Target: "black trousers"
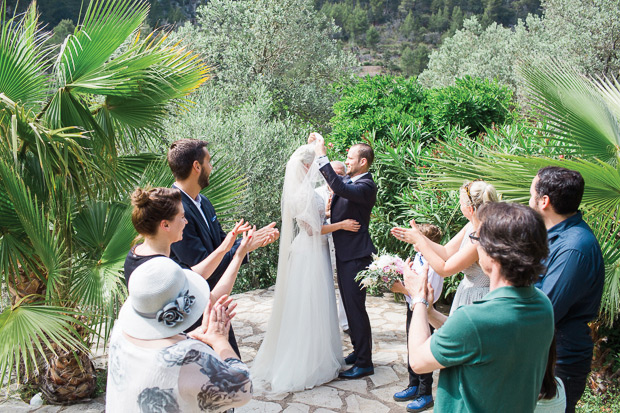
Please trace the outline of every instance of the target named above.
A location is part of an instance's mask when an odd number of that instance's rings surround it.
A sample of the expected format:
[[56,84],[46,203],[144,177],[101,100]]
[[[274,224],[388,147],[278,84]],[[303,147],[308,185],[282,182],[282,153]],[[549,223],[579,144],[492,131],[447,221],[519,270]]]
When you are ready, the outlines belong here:
[[370,256],[359,259],[344,261],[336,258],[337,278],[340,292],[343,304],[349,325],[351,341],[357,358],[354,366],[365,368],[373,366],[372,361],[372,341],[370,321],[365,307],[366,291],[355,279],[359,271],[363,270],[372,262],[372,258]]
[[574,413],[576,405],[582,396],[585,389],[587,378],[591,368],[591,360],[587,360],[581,363],[571,364],[556,364],[555,371],[555,375],[561,379],[564,385],[566,394],[566,413]]
[[[407,366],[409,374],[409,383],[408,387],[418,386],[418,396],[427,395],[432,395],[433,373],[420,374],[416,374],[412,369],[409,363],[407,363]],[[408,344],[408,339],[410,326],[413,312],[407,308],[407,319],[406,324],[407,342]],[[435,330],[431,325],[431,333]]]

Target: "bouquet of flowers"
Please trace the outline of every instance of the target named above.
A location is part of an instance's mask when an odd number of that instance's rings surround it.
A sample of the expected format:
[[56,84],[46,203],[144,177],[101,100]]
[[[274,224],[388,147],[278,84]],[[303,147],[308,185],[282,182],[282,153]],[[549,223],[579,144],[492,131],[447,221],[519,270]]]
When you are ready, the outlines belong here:
[[366,288],[367,292],[372,295],[382,295],[383,292],[389,292],[396,281],[403,281],[403,277],[404,261],[396,255],[384,254],[379,256],[373,254],[373,262],[369,265],[367,269],[362,271],[356,276],[355,280],[361,282],[362,286]]

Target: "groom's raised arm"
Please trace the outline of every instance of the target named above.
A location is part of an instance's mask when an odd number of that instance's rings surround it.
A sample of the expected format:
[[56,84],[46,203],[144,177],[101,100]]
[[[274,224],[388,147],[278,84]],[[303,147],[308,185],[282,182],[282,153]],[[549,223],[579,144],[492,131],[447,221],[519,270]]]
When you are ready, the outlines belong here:
[[359,181],[355,184],[350,183],[348,184],[344,182],[340,176],[336,174],[328,159],[325,155],[318,158],[319,170],[324,177],[327,183],[334,193],[339,196],[353,202],[366,203],[375,196],[376,190],[371,181],[363,180]]

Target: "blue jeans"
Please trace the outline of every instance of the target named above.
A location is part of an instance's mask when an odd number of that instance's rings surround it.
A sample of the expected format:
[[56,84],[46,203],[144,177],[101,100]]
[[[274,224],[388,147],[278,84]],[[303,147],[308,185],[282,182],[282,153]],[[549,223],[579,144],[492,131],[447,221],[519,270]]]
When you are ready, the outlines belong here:
[[[409,375],[409,383],[408,387],[418,386],[418,396],[427,395],[432,395],[433,373],[416,374],[412,369],[408,362],[407,364]],[[407,340],[409,335],[409,329],[412,317],[412,312],[407,308],[407,322],[406,324]],[[431,325],[431,333],[435,330]]]
[[587,360],[586,362],[571,364],[556,364],[555,371],[555,375],[561,379],[564,385],[566,393],[566,413],[574,413],[576,405],[582,396],[585,389],[587,378],[591,368],[591,361]]

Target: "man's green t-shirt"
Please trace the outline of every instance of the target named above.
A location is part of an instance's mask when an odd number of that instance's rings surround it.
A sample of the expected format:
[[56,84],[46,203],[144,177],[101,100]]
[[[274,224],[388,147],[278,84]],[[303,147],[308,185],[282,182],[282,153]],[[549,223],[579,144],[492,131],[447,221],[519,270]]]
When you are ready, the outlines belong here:
[[533,411],[541,388],[550,346],[554,332],[554,325],[552,305],[544,293],[532,286],[528,287],[501,287],[490,292],[481,300],[470,305],[459,307],[431,337],[431,351],[438,362],[446,367],[440,373],[435,408],[438,413],[448,412],[516,412],[521,413]]

